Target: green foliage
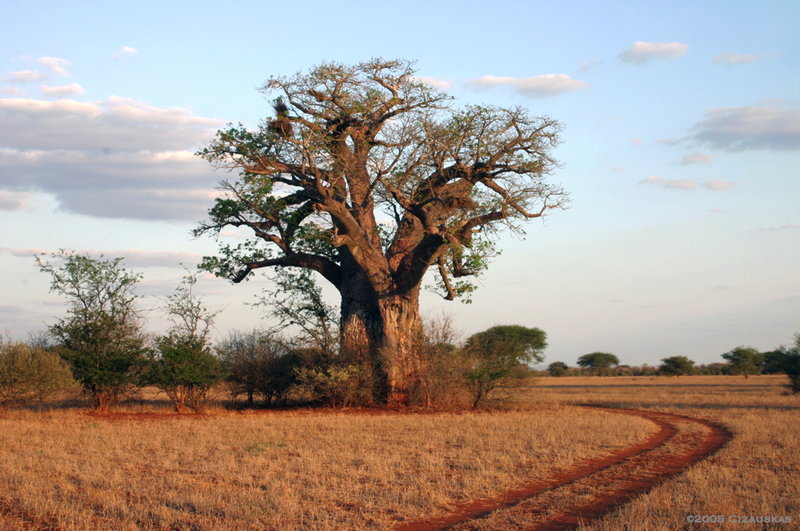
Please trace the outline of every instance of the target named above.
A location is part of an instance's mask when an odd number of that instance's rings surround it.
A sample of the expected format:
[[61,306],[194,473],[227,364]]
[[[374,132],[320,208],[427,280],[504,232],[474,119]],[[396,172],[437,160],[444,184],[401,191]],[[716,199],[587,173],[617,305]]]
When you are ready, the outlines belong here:
[[295,370],[297,377],[297,385],[300,391],[305,393],[313,400],[322,402],[331,407],[349,407],[366,404],[371,400],[370,394],[366,389],[370,376],[362,366],[349,364],[350,365],[339,365],[300,367]]
[[688,375],[694,373],[694,362],[685,356],[673,356],[661,360],[661,365],[659,370],[662,374],[675,376],[682,375]]
[[122,258],[108,260],[62,251],[51,256],[61,263],[60,267],[44,261],[42,257],[35,257],[41,271],[52,275],[51,291],[61,294],[69,304],[68,315],[49,329],[57,341],[60,354],[70,363],[74,376],[92,398],[95,409],[104,410],[119,401],[130,386],[137,383],[147,351],[134,303],[136,298],[132,290],[141,277],[121,267]]
[[54,393],[68,389],[77,385],[68,366],[57,353],[34,347],[24,343],[4,341],[0,336],[0,406],[15,403],[23,403],[35,400],[40,402]]
[[597,375],[604,376],[609,374],[611,367],[619,365],[619,360],[617,356],[611,353],[597,352],[582,355],[577,362],[579,366],[593,369]]
[[558,377],[564,376],[568,374],[569,368],[567,364],[561,361],[557,361],[552,363],[548,366],[548,371],[551,376]]
[[248,404],[253,405],[255,395],[260,395],[267,405],[283,401],[296,381],[295,369],[303,365],[303,358],[287,347],[285,343],[270,333],[259,331],[246,332],[234,332],[224,341],[218,345],[217,349],[227,373],[233,396],[246,395]]
[[177,333],[172,333],[157,339],[158,356],[154,361],[151,374],[151,382],[160,388],[174,401],[176,411],[183,412],[188,407],[196,412],[201,412],[207,400],[207,394],[214,384],[221,380],[224,373],[220,361],[216,358],[203,338]]
[[722,354],[722,358],[729,363],[731,374],[743,374],[746,380],[749,375],[758,374],[761,372],[764,356],[755,348],[739,346],[729,352]]
[[197,412],[202,411],[209,390],[222,378],[223,372],[222,365],[213,353],[207,338],[215,314],[208,311],[202,302],[194,293],[193,289],[197,281],[196,277],[190,274],[184,276],[175,293],[167,298],[167,311],[173,326],[167,335],[161,337],[157,340],[158,354],[153,361],[151,372],[151,382],[166,392],[175,403],[175,407],[178,412],[183,412],[187,406]]
[[494,326],[469,337],[465,345],[464,353],[470,361],[470,367],[466,374],[466,380],[473,399],[473,407],[477,407],[490,393],[499,387],[506,386],[529,375],[528,363],[541,362],[544,358],[543,352],[547,345],[545,332],[537,328],[528,328],[518,325]]
[[282,330],[293,325],[299,329],[299,334],[296,340],[297,344],[335,354],[338,347],[338,332],[340,315],[338,309],[328,304],[324,299],[321,288],[315,280],[313,272],[307,269],[289,268],[278,268],[275,274],[273,287],[261,298],[260,303],[269,306],[271,315],[279,321],[276,330]]

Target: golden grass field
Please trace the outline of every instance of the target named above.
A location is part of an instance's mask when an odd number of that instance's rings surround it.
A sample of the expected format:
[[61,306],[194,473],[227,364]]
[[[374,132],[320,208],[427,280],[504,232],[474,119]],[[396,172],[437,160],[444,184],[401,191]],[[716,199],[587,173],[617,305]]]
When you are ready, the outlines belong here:
[[[169,413],[168,406],[140,404],[129,408],[135,415],[91,416],[86,409],[65,407],[44,411],[10,410],[0,414],[0,528],[131,529],[388,529],[400,522],[444,514],[468,500],[493,496],[528,480],[539,479],[645,440],[656,428],[644,419],[569,405],[591,403],[653,409],[715,420],[730,427],[735,437],[722,451],[591,525],[590,529],[683,529],[688,515],[790,516],[800,523],[800,432],[800,399],[782,395],[782,376],[681,377],[543,378],[509,409],[503,411],[398,413],[357,410],[229,411],[219,408],[204,416],[154,416],[146,413]],[[735,529],[763,529],[764,525],[738,524]]]

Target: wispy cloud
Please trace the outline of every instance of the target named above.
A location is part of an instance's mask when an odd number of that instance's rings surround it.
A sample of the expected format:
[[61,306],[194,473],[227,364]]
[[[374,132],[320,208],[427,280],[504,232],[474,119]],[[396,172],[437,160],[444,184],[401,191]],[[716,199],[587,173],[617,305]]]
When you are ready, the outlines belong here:
[[549,74],[525,78],[520,78],[504,76],[496,76],[488,75],[469,81],[469,85],[479,88],[509,87],[526,97],[541,98],[552,97],[565,93],[588,88],[588,83],[574,79],[565,74]]
[[708,189],[718,191],[724,191],[732,189],[736,186],[734,183],[729,181],[725,181],[717,179],[713,179],[705,182],[703,186]]
[[620,59],[628,63],[639,65],[643,65],[653,60],[662,60],[677,57],[685,54],[688,50],[689,46],[686,44],[678,42],[662,43],[637,41],[628,48],[619,54]]
[[725,64],[729,66],[741,65],[755,62],[759,60],[759,56],[753,53],[745,54],[727,53],[729,54],[719,54],[712,59],[712,63],[717,64]]
[[800,109],[796,108],[792,109],[775,106],[750,106],[746,107],[722,108],[707,110],[705,117],[691,128],[692,133],[687,139],[697,145],[705,145],[713,149],[735,152],[754,149],[779,150],[793,150],[800,149]]
[[73,83],[72,84],[60,86],[51,86],[45,85],[41,86],[43,94],[47,97],[63,97],[84,94],[86,91],[79,83]]
[[784,224],[784,225],[769,227],[759,227],[758,231],[765,232],[771,232],[780,231],[793,230],[800,229],[800,225],[796,224]]
[[15,71],[9,72],[6,76],[6,80],[13,83],[26,83],[42,81],[47,78],[46,74],[42,72],[30,70],[24,70],[20,71]]
[[138,55],[139,52],[136,48],[128,46],[122,46],[120,49],[112,54],[112,59],[119,60],[132,57]]
[[38,59],[37,58],[37,62],[42,65],[55,74],[62,76],[69,76],[68,72],[65,67],[65,65],[69,64],[69,61],[65,59],[56,57],[42,57]]
[[[655,185],[666,189],[687,190],[697,189],[702,183],[687,179],[665,179],[659,176],[649,176],[638,183],[640,184]],[[717,191],[722,191],[731,189],[734,185],[730,182],[719,180],[710,180],[703,183],[702,186],[707,189]]]
[[681,160],[681,164],[683,165],[702,164],[706,164],[713,160],[713,156],[697,152],[695,152],[684,156]]
[[448,81],[432,77],[426,76],[414,76],[414,80],[418,82],[423,83],[430,86],[442,89],[448,89],[452,87],[452,83]]
[[[103,256],[107,258],[123,258],[125,267],[160,267],[177,268],[182,266],[191,267],[200,262],[202,256],[196,253],[164,251],[153,251],[138,249],[108,250],[102,251],[94,249],[79,249],[77,253],[86,254],[96,257]],[[47,260],[47,256],[58,251],[36,248],[14,248],[0,247],[0,253],[6,253],[16,257],[25,258],[32,258],[36,256],[43,256]]]

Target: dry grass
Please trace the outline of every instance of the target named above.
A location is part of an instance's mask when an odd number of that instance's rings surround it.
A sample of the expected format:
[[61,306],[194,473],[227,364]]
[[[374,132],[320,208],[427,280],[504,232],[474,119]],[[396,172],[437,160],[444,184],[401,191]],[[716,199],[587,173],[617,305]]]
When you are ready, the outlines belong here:
[[[606,403],[646,408],[715,420],[728,426],[734,432],[734,438],[722,451],[694,467],[684,474],[660,486],[586,529],[609,531],[678,529],[687,527],[687,516],[720,515],[725,519],[725,527],[730,525],[738,529],[796,529],[800,520],[800,435],[800,399],[783,394],[784,376],[756,376],[745,379],[740,376],[693,376],[674,378],[563,378],[542,380],[535,400],[542,403],[572,401]],[[761,517],[765,516],[791,517],[792,524],[738,523],[740,517]],[[721,528],[718,524],[691,525],[687,528]],[[737,523],[728,521],[733,516]]]
[[[457,503],[497,494],[528,480],[544,479],[560,470],[646,439],[654,427],[643,419],[571,407],[570,403],[597,403],[646,408],[711,419],[729,426],[736,436],[722,451],[586,529],[609,530],[654,530],[687,528],[687,515],[792,516],[793,524],[773,527],[790,530],[800,519],[800,466],[796,458],[800,451],[800,399],[782,395],[783,377],[692,377],[542,378],[514,412],[404,414],[355,411],[233,412],[214,410],[209,416],[144,420],[103,420],[87,415],[85,410],[11,411],[0,414],[0,514],[0,528],[16,528],[27,522],[56,524],[65,529],[385,529],[400,521],[444,514]],[[170,411],[147,403],[129,408],[135,412]],[[765,525],[737,524],[736,529],[764,529]]]
[[445,413],[410,415],[394,413],[332,412],[215,413],[206,417],[134,421],[124,418],[112,422],[88,416],[82,411],[8,412],[0,420],[0,496],[31,518],[53,521],[65,529],[172,529],[300,529],[387,528],[399,520],[446,512],[453,504],[493,495],[532,477],[542,479],[561,469],[643,440],[654,428],[645,420],[549,404],[526,411],[486,413]]

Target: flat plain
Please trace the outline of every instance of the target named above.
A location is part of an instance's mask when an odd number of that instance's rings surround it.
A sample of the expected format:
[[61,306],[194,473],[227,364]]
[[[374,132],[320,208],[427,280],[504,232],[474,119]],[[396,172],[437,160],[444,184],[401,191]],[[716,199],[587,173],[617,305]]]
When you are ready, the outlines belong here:
[[[0,526],[6,528],[63,529],[385,529],[456,513],[476,499],[490,500],[531,482],[545,482],[645,442],[659,430],[653,420],[612,410],[626,408],[706,419],[729,428],[733,438],[718,452],[583,527],[589,529],[671,529],[703,527],[686,523],[689,516],[788,517],[800,522],[800,466],[796,458],[800,449],[800,399],[782,394],[783,377],[776,376],[543,378],[500,410],[452,412],[363,410],[260,410],[230,411],[213,406],[206,415],[173,415],[162,402],[137,402],[106,416],[91,415],[85,408],[61,406],[43,410],[12,409],[0,413]],[[592,474],[581,480],[554,488],[543,495],[459,524],[463,529],[502,529],[542,527],[565,510],[603,498],[608,482]],[[675,423],[677,436],[659,450],[665,454],[682,452],[681,444],[690,446],[707,429],[689,421]],[[736,529],[792,528],[792,524],[737,523]],[[615,466],[619,474],[636,475],[632,460]],[[609,405],[612,409],[588,408],[580,404]]]

